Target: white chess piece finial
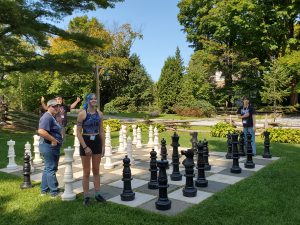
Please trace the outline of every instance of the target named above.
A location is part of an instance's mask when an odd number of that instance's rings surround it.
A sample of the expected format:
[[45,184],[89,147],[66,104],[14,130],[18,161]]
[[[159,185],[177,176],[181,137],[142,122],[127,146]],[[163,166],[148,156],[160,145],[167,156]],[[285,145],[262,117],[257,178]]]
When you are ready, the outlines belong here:
[[141,128],[139,126],[137,129],[137,142],[136,147],[137,149],[142,148],[141,132]]
[[64,161],[65,165],[66,165],[65,169],[64,178],[65,188],[64,192],[61,197],[63,201],[69,201],[74,200],[76,199],[76,195],[73,191],[73,181],[74,181],[73,177],[72,162],[74,161],[73,157],[74,151],[74,149],[69,146],[68,148],[64,149],[65,156]]
[[159,143],[158,130],[156,126],[154,129],[154,149],[157,153],[159,149]]
[[80,156],[80,144],[79,140],[77,136],[77,125],[74,125],[73,129],[74,141],[74,156]]
[[106,128],[105,141],[105,160],[104,169],[112,169],[114,166],[112,162],[112,152],[111,143],[110,132],[110,128],[107,124]]
[[154,145],[153,140],[153,128],[151,124],[149,127],[149,140],[147,146],[147,147],[151,147],[151,149]]
[[130,158],[130,162],[133,166],[135,162],[134,163],[134,159],[132,153],[132,143],[131,138],[132,137],[128,136],[127,141],[127,153],[129,160]]
[[137,130],[137,125],[132,125],[133,133],[133,139],[132,144],[135,145],[136,145],[137,141],[137,132],[136,128]]
[[34,135],[33,138],[34,138],[34,142],[33,144],[34,148],[34,152],[35,156],[33,162],[34,164],[38,164],[42,163],[42,160],[40,156],[39,146],[40,136],[36,135]]
[[119,143],[118,152],[120,153],[124,153],[124,146],[123,142],[124,140],[123,135],[123,131],[124,130],[120,129],[119,134]]
[[27,153],[30,157],[31,171],[32,172],[34,172],[33,162],[31,150],[31,145],[28,141],[25,145],[25,151],[24,155]]
[[7,141],[7,145],[9,146],[8,152],[8,156],[9,162],[7,166],[7,169],[12,170],[17,169],[18,167],[16,163],[15,162],[15,151],[14,149],[15,141],[11,140],[9,141]]

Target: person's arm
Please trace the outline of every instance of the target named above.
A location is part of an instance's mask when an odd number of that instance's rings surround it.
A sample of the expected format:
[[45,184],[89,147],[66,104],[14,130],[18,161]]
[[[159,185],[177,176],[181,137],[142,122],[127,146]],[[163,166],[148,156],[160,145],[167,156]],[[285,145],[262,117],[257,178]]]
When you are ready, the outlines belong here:
[[41,128],[38,129],[38,134],[45,139],[46,139],[52,143],[50,144],[55,146],[60,143],[59,142],[59,141],[54,138],[53,136],[48,133],[49,132]]
[[41,104],[43,108],[43,109],[47,111],[48,109],[45,103],[45,100],[43,96],[41,98]]
[[101,120],[100,119],[99,133],[102,146],[102,152],[101,157],[104,157],[105,153],[105,137],[104,128],[103,121],[104,117],[102,112],[99,111],[99,113]]
[[92,155],[92,151],[91,150],[86,144],[84,140],[81,131],[82,133],[82,124],[86,116],[86,113],[84,109],[83,111],[82,111],[78,114],[77,121],[77,137],[79,141],[85,152],[85,155],[88,156]]
[[253,129],[255,133],[256,130],[256,118],[255,114],[252,115],[253,123]]
[[74,109],[76,106],[81,100],[78,96],[75,102],[74,102],[70,105],[70,109]]

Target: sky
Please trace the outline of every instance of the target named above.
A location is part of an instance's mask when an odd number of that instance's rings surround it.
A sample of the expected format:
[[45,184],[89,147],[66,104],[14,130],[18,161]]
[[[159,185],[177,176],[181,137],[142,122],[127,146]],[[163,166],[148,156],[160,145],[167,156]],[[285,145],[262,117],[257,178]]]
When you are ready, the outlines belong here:
[[[177,19],[177,14],[180,12],[177,6],[178,0],[126,0],[123,2],[116,4],[115,8],[103,9],[87,13],[89,18],[96,17],[100,22],[104,24],[107,29],[113,28],[115,24],[120,25],[127,23],[131,24],[132,28],[137,31],[142,31],[143,39],[135,41],[131,49],[131,53],[136,53],[140,58],[147,72],[151,77],[154,82],[158,81],[162,68],[167,57],[175,55],[176,47],[179,47],[185,65],[187,65],[193,50],[188,46],[189,44],[186,40],[186,36],[181,27]],[[66,28],[69,21],[75,16],[83,15],[83,13],[78,13],[70,17],[65,18],[64,22],[59,25],[63,28]]]

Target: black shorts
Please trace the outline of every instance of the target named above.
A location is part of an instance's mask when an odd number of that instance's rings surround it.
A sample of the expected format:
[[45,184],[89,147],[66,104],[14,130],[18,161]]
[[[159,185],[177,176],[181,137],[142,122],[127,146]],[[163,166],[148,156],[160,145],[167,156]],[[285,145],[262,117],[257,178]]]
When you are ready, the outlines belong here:
[[[102,147],[99,133],[98,135],[93,136],[96,138],[93,140],[91,140],[91,136],[87,135],[83,135],[83,139],[84,139],[86,145],[92,150],[92,154],[101,154],[102,152]],[[86,156],[82,145],[80,145],[80,156]]]

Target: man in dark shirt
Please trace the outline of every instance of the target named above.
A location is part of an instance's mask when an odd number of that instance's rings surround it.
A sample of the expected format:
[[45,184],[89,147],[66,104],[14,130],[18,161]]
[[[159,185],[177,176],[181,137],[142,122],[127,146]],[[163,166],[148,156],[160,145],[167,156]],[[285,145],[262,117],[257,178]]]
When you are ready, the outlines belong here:
[[255,133],[256,125],[255,113],[255,108],[254,108],[250,105],[249,98],[245,96],[243,98],[243,105],[238,109],[237,113],[242,120],[244,135],[245,133],[245,143],[247,139],[247,133],[250,133],[252,137],[252,139],[251,143],[252,147],[253,155],[256,155]]
[[[55,98],[57,102],[60,106],[58,113],[55,116],[56,121],[57,121],[62,128],[62,137],[65,138],[65,128],[67,125],[67,112],[70,112],[71,109],[75,108],[77,104],[81,101],[79,97],[77,97],[76,101],[75,101],[70,105],[65,105],[64,102],[63,98],[60,96],[58,96]],[[41,98],[41,103],[44,109],[47,110],[47,107],[44,101],[45,101],[43,95]]]

